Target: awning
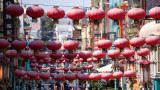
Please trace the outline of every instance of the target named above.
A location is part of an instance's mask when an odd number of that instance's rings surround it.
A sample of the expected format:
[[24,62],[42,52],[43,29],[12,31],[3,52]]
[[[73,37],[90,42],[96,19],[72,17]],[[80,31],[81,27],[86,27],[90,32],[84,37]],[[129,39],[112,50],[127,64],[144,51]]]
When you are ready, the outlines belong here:
[[98,73],[99,72],[111,72],[112,70],[112,64],[109,64],[103,67],[99,68],[97,68]]
[[31,30],[31,26],[28,24],[24,22],[24,30]]

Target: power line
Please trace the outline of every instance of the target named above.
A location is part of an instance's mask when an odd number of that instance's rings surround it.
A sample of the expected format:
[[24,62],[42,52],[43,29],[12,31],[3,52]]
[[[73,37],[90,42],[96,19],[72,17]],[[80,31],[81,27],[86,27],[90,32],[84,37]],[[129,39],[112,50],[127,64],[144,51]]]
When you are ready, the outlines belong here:
[[70,6],[58,5],[52,5],[40,4],[34,4],[22,3],[24,5],[36,5],[49,6],[53,6],[66,7],[75,7],[88,8],[92,8],[90,7],[78,6]]

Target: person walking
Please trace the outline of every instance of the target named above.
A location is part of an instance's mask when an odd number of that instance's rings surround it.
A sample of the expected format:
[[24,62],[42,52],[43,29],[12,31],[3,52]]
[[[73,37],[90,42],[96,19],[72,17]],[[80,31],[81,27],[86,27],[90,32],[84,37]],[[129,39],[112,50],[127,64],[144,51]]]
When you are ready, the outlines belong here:
[[57,90],[60,90],[60,86],[59,82],[56,82]]

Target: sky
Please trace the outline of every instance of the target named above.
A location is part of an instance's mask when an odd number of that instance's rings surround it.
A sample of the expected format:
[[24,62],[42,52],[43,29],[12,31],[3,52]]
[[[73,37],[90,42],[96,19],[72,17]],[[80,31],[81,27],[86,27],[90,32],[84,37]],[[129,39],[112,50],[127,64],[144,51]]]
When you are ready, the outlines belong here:
[[[75,6],[83,6],[83,1],[84,1],[84,7],[90,7],[91,5],[91,0],[22,0],[18,0],[20,4],[21,2],[24,7],[24,3],[25,5],[26,3],[27,7],[32,6],[32,4],[40,4],[42,5],[38,5],[45,10],[46,13],[47,11],[47,10],[56,5],[57,6],[58,6],[63,9],[66,11],[64,12],[66,12]],[[70,6],[68,7],[63,7],[65,6]],[[30,5],[27,5],[28,4]]]

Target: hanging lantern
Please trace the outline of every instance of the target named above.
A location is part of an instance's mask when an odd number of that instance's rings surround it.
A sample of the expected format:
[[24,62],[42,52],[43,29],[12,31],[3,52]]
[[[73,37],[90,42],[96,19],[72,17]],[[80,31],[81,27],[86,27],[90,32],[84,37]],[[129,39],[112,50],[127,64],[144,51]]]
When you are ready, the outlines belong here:
[[113,77],[112,73],[102,73],[101,75],[102,79],[108,80],[112,78]]
[[50,71],[51,69],[52,71],[56,70],[56,67],[50,67]]
[[156,23],[160,23],[159,18],[160,20],[160,7],[155,7],[149,10],[149,16],[157,21],[156,22]]
[[12,42],[11,45],[14,49],[16,49],[18,53],[22,52],[20,50],[25,48],[27,45],[27,43],[25,41],[21,40],[16,40]]
[[94,63],[98,62],[98,59],[97,58],[93,58],[93,62],[96,62]]
[[79,56],[80,58],[84,59],[83,62],[87,62],[87,58],[90,58],[92,55],[90,51],[81,51],[80,53],[79,51]]
[[39,74],[36,78],[33,78],[33,80],[38,81],[40,80]]
[[58,51],[54,54],[50,54],[50,57],[55,60],[60,59],[62,57],[62,53]]
[[128,70],[124,72],[124,75],[127,77],[134,77],[136,74],[136,72],[132,70]]
[[35,68],[37,65],[37,63],[32,63],[31,62],[30,67]]
[[73,60],[77,55],[78,54],[74,51],[71,55],[69,52],[64,53],[65,58],[69,59],[69,62],[73,62]]
[[120,49],[121,52],[123,48],[128,47],[129,47],[129,41],[127,39],[123,38],[120,38],[114,41],[114,46]]
[[32,22],[37,22],[37,18],[39,18],[43,16],[44,14],[44,10],[40,7],[38,5],[34,5],[32,6],[27,8],[26,10],[26,14],[31,17],[32,17]]
[[104,18],[106,14],[104,13],[106,12],[100,9],[95,8],[90,10],[89,10],[87,14],[88,18],[92,20],[94,20],[94,24],[98,24],[97,25],[99,24],[99,20],[103,19]]
[[65,72],[69,71],[69,68],[64,68],[64,71],[67,71]]
[[62,9],[56,6],[55,6],[51,8],[47,11],[47,15],[48,17],[53,19],[54,21],[54,23],[58,23],[58,19],[60,19],[64,17],[65,15],[65,11]]
[[106,55],[106,53],[104,53],[100,50],[95,51],[93,52],[93,56],[96,58],[98,58],[98,63],[102,62],[101,61],[101,58],[104,58]]
[[43,42],[36,40],[35,41],[31,41],[29,44],[29,48],[30,48],[35,51],[33,52],[36,53],[38,52],[36,51],[42,49],[44,45]]
[[125,49],[124,51],[123,49],[122,55],[127,58],[132,57],[135,55],[135,51],[130,49]]
[[85,11],[83,9],[76,7],[73,8],[67,12],[67,16],[71,19],[73,20],[73,24],[79,24],[79,20],[85,17]]
[[107,52],[107,49],[111,47],[112,46],[112,42],[110,40],[106,39],[101,39],[103,40],[99,40],[97,43],[98,48],[100,48],[105,52]]
[[13,58],[17,58],[18,54],[16,50],[9,50],[7,51],[6,51],[5,55],[8,59],[9,57],[12,62],[13,60]]
[[75,68],[73,68],[73,67],[69,69],[73,72],[77,69]]
[[43,68],[42,67],[42,65],[37,65],[36,67],[39,69]]
[[110,19],[114,20],[115,23],[116,21],[117,25],[119,21],[117,20],[121,20],[125,19],[125,11],[122,9],[118,8],[114,8],[110,10],[109,10],[107,14],[107,15]]
[[144,45],[145,43],[145,39],[144,39],[140,37],[135,37],[130,40],[130,45],[132,45],[132,46],[137,48],[135,50],[137,51],[139,48],[140,47]]
[[123,76],[123,72],[119,71],[113,73],[113,78],[118,79],[122,78]]
[[78,60],[81,62],[83,62],[83,59],[81,58]]
[[141,49],[137,51],[137,53],[138,55],[143,57],[149,55],[150,54],[150,50],[147,48],[141,48]]
[[77,79],[81,81],[84,81],[89,79],[89,74],[88,73],[86,74],[82,74],[78,73],[77,75]]
[[130,10],[129,10],[127,14],[130,19],[133,19],[135,24],[139,24],[138,23],[139,20],[144,18],[146,15],[145,9],[144,11],[142,8],[134,8]]
[[53,79],[54,77],[56,74],[57,73],[51,73],[50,75]]
[[79,45],[77,41],[73,40],[68,40],[70,41],[66,41],[63,45],[64,48],[70,51],[68,52],[72,54],[73,53],[73,49],[74,51],[77,47],[78,48]]
[[97,73],[91,73],[89,76],[89,80],[100,80],[101,78],[101,74]]
[[82,67],[82,68],[84,71],[88,69],[88,67]]
[[78,71],[82,71],[82,68],[81,67],[77,67],[76,70]]
[[31,78],[29,76],[25,75],[23,77],[24,80],[30,80]]
[[14,17],[16,17],[21,16],[24,12],[24,10],[20,5],[16,4],[12,4],[8,5],[5,9],[6,14],[8,14]]
[[22,69],[16,69],[16,71],[14,72],[17,77],[23,77],[25,75],[25,71]]
[[23,51],[20,53],[20,57],[24,59],[25,62],[27,62],[29,58],[30,59],[32,57],[33,53],[29,51]]
[[50,74],[49,73],[41,72],[39,75],[39,77],[45,81],[49,80],[50,76]]
[[89,63],[90,63],[94,60],[92,58],[88,58],[87,61]]
[[59,81],[61,81],[65,79],[65,78],[64,74],[60,73],[61,74],[57,74],[54,76],[54,80]]
[[37,60],[44,59],[45,59],[46,56],[44,52],[39,52],[36,54],[34,54],[34,56]]
[[74,74],[66,74],[65,77],[66,80],[71,81],[72,81],[76,79],[76,75]]
[[88,64],[87,69],[92,69],[93,67],[93,65],[89,65]]
[[4,49],[8,47],[9,46],[9,42],[8,41],[4,39],[0,39],[0,49]]
[[31,78],[36,78],[38,75],[38,73],[34,71],[29,71],[27,72],[27,76],[29,76]]
[[55,54],[57,49],[58,50],[61,48],[62,44],[58,41],[48,41],[46,45],[49,50],[52,50],[52,54]]
[[108,52],[108,56],[112,58],[118,58],[120,55],[121,54],[120,51],[116,50],[111,50]]
[[159,36],[150,36],[145,39],[146,44],[151,46],[151,50],[156,50],[156,45],[159,44],[160,38]]

